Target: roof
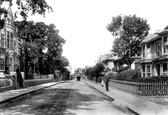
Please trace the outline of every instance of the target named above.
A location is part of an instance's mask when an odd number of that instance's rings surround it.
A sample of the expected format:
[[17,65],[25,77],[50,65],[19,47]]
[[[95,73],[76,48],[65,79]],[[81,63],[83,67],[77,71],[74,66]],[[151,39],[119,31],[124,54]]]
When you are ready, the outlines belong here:
[[119,57],[117,56],[111,55],[109,56],[105,59],[102,61],[114,61],[119,59]]
[[142,43],[147,43],[155,40],[159,38],[160,36],[157,34],[148,34],[142,41]]
[[163,35],[168,33],[168,29],[166,29],[162,30],[159,34],[159,35]]

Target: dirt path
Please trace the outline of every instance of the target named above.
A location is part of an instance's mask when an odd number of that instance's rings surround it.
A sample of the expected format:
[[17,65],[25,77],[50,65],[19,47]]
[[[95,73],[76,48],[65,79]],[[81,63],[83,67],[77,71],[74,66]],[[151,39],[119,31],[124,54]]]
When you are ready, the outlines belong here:
[[0,115],[129,115],[134,114],[127,110],[124,110],[114,105],[112,100],[99,92],[93,89],[84,83],[80,81],[71,81],[53,86],[45,89],[17,99],[11,101],[0,106]]

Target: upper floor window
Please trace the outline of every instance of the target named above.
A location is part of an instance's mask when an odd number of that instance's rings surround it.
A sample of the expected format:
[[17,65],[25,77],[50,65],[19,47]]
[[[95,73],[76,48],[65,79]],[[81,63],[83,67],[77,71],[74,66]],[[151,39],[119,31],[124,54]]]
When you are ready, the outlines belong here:
[[10,43],[9,38],[9,31],[7,31],[7,48],[11,47],[10,46],[10,44],[9,41]]
[[163,37],[163,53],[168,53],[168,50],[166,46],[167,40],[167,35]]
[[4,47],[4,34],[1,33],[1,46]]
[[12,50],[13,48],[13,33],[11,31],[10,35],[11,39],[10,39],[11,41],[10,44],[11,42],[10,47]]
[[158,58],[161,54],[161,47],[160,42],[157,42],[156,45],[156,55]]
[[145,45],[143,45],[142,49],[143,55],[143,59],[145,56]]
[[150,44],[147,44],[147,56],[145,57],[150,58],[151,58],[151,54],[150,56],[151,52],[151,48]]

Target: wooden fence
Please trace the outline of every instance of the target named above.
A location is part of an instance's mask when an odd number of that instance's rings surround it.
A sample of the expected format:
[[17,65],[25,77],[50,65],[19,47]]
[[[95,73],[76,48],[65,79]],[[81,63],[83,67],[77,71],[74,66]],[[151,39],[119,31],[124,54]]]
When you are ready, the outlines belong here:
[[109,85],[118,89],[131,93],[141,96],[160,96],[164,95],[162,96],[168,95],[168,83],[166,82],[150,83],[144,83],[130,82],[122,81],[114,80],[110,80],[110,81]]

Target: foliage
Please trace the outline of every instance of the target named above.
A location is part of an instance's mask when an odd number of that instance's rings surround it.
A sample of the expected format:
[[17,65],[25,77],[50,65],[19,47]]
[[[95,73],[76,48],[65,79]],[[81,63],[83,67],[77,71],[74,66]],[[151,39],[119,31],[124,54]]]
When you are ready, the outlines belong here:
[[101,76],[101,74],[104,70],[105,68],[103,64],[101,63],[97,63],[94,67],[94,72],[96,76],[97,77]]
[[134,61],[132,58],[133,56],[138,55],[141,53],[141,48],[140,44],[142,40],[148,33],[149,29],[149,25],[147,24],[147,20],[144,19],[136,16],[137,15],[129,16],[122,16],[120,15],[116,17],[112,17],[112,22],[107,26],[107,30],[112,33],[113,36],[116,36],[116,40],[115,38],[113,47],[112,51],[118,55],[122,59],[124,63],[126,63],[129,67],[130,68],[133,61]]
[[92,67],[88,67],[86,68],[85,69],[85,75],[89,77],[91,77],[91,80],[94,75],[94,68]]
[[113,69],[111,70],[119,73],[128,69],[128,65],[127,67],[121,66],[117,67],[111,68]]
[[107,75],[111,78],[110,79],[116,80],[118,75],[118,73],[114,71],[112,71]]
[[[25,64],[25,65],[27,68],[25,72],[28,73],[29,68],[33,69],[34,62],[35,63],[37,70],[41,73],[46,74],[53,73],[56,69],[61,71],[62,72],[66,71],[66,68],[69,64],[69,62],[67,58],[63,56],[62,55],[63,48],[62,48],[65,41],[59,34],[59,32],[56,28],[54,24],[47,25],[43,22],[39,22],[35,23],[32,21],[20,21],[16,22],[16,26],[18,29],[18,34],[19,36],[24,42],[21,47],[22,53],[22,57],[26,59]],[[43,53],[42,50],[45,47],[49,48],[48,49],[47,53]],[[26,65],[30,65],[30,67],[28,66]]]
[[168,75],[163,75],[159,76],[147,77],[144,77],[138,78],[137,82],[167,82],[168,80]]
[[128,69],[130,70],[126,70],[118,74],[117,79],[118,80],[130,81],[134,81],[139,80],[137,79],[141,77],[141,73],[137,70]]
[[97,81],[99,77],[102,76],[102,72],[103,72],[105,68],[103,64],[101,63],[97,63],[97,64],[91,67],[86,67],[85,70],[85,75],[89,77],[88,78],[92,80],[94,76],[95,78],[96,76]]
[[[16,0],[17,10],[15,13],[15,18],[17,18],[18,14],[25,20],[27,19],[29,13],[31,13],[31,15],[38,14],[45,16],[46,11],[51,12],[49,11],[53,11],[50,5],[47,5],[49,4],[45,1],[47,0]],[[4,25],[4,21],[6,20],[4,20],[7,15],[7,10],[4,8],[0,7],[0,23],[1,21],[0,25],[0,29],[2,29]],[[4,3],[2,2],[9,2],[11,7],[13,0],[1,0],[0,2],[0,6]]]

